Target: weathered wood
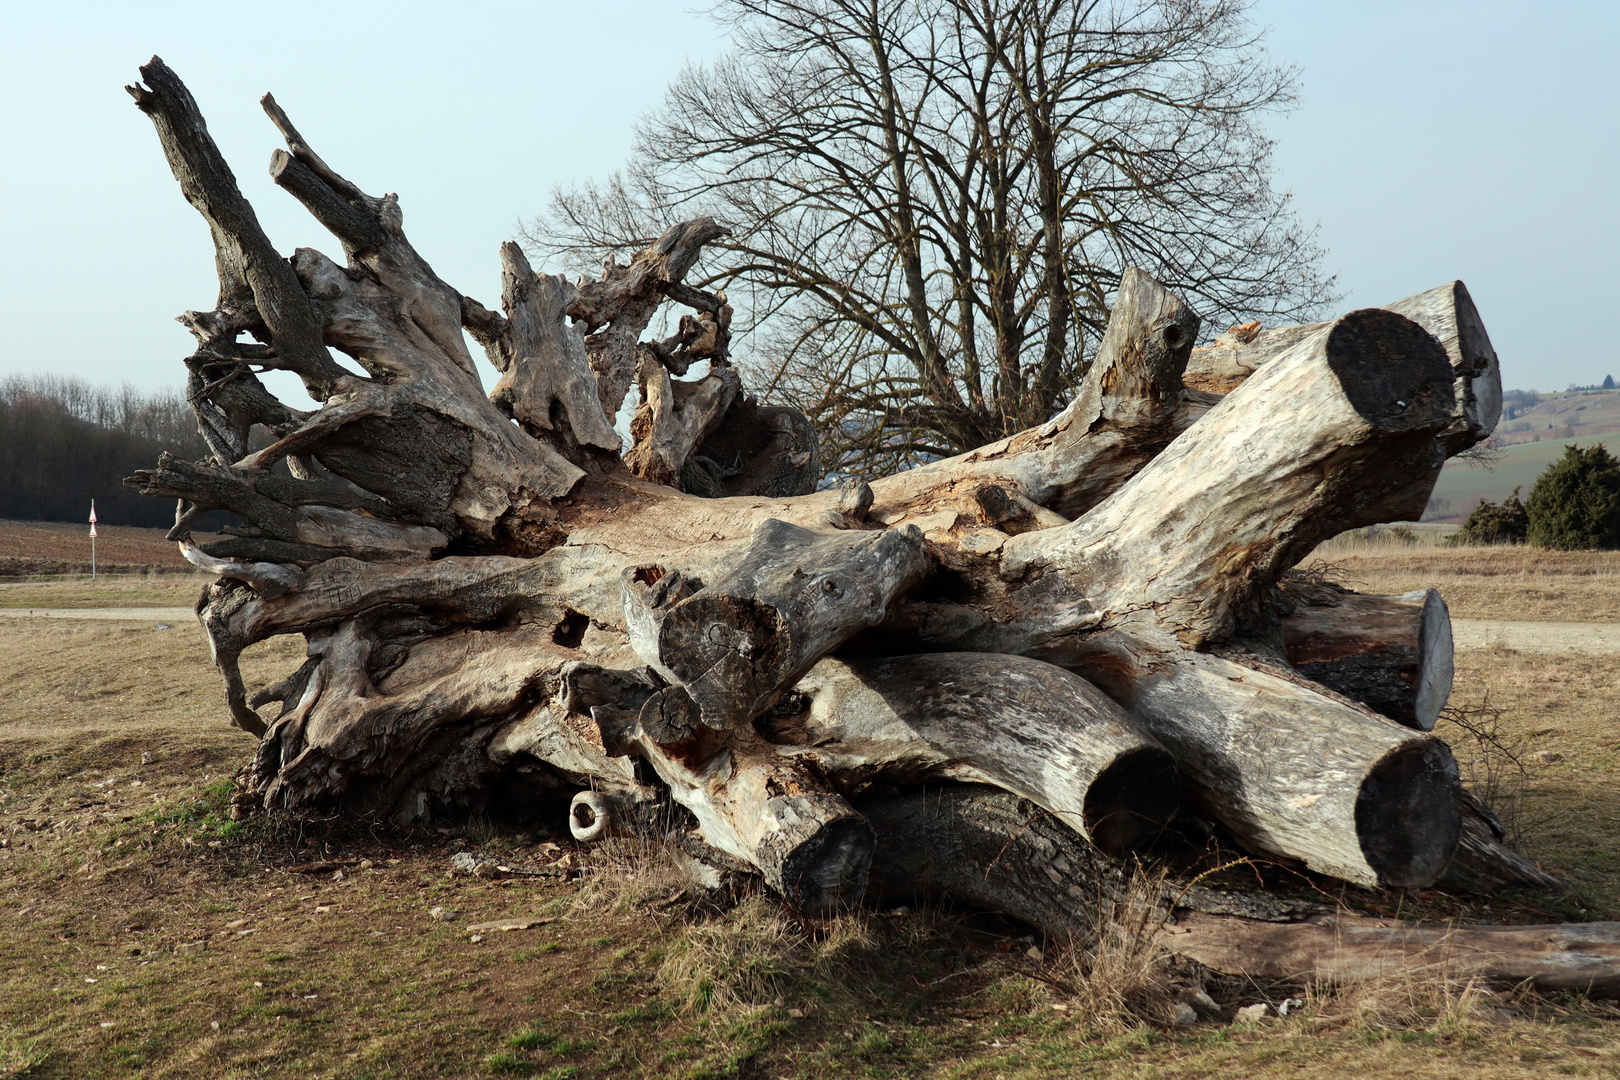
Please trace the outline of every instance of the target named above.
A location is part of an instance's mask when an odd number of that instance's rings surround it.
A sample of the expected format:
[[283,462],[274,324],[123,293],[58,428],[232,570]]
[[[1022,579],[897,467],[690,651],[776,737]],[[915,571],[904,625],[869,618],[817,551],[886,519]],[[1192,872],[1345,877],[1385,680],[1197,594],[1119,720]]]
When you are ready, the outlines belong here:
[[1465,790],[1461,833],[1458,846],[1437,884],[1443,889],[1462,894],[1488,894],[1526,890],[1561,893],[1568,888],[1563,882],[1505,844],[1506,830],[1494,813],[1474,796]]
[[1401,315],[1373,310],[1352,313],[1314,333],[1238,388],[1110,498],[1071,525],[1012,536],[1002,546],[997,581],[976,581],[964,616],[941,617],[932,631],[935,647],[1022,653],[1071,667],[1125,705],[1176,756],[1188,793],[1248,845],[1363,884],[1427,885],[1444,869],[1460,830],[1456,765],[1443,743],[1402,730],[1370,712],[1325,697],[1284,669],[1188,651],[1267,630],[1267,593],[1283,572],[1330,535],[1378,519],[1404,500],[1426,495],[1446,455],[1437,438],[1452,422],[1452,373],[1444,352],[1431,336]]
[[625,457],[625,464],[643,480],[678,488],[685,464],[697,446],[718,427],[740,390],[741,380],[735,368],[718,366],[697,382],[673,382],[667,370],[649,352],[641,358],[640,375],[645,400],[631,422],[632,447]]
[[1288,660],[1299,673],[1406,726],[1423,731],[1432,730],[1448,698],[1454,674],[1450,613],[1437,590],[1427,589],[1395,596],[1369,596],[1330,586],[1315,586],[1308,596],[1296,596],[1285,581],[1284,597],[1289,609],[1281,613],[1283,645]]
[[[1124,851],[1149,839],[1170,814],[1177,770],[1188,798],[1251,847],[1368,884],[1424,885],[1445,869],[1460,830],[1455,766],[1439,741],[1397,726],[1287,667],[1272,593],[1280,574],[1321,539],[1350,527],[1400,517],[1425,498],[1441,460],[1489,423],[1486,397],[1447,356],[1480,349],[1459,288],[1412,307],[1444,341],[1394,312],[1361,311],[1307,333],[1218,403],[1181,380],[1199,323],[1186,306],[1141,271],[1127,271],[1103,342],[1069,408],[1040,429],[900,475],[819,492],[814,433],[798,413],[749,401],[729,361],[730,304],[682,280],[723,227],[707,218],[677,224],[632,260],[580,285],[535,273],[515,246],[503,249],[503,316],[446,284],[405,238],[398,198],[369,196],[319,157],[271,98],[263,104],[286,141],[271,174],[341,241],[345,265],[305,248],[284,262],[269,249],[177,79],[143,91],[177,175],[217,233],[222,288],[219,311],[192,315],[194,400],[215,461],[161,464],[139,482],[178,500],[177,538],[207,505],[233,506],[249,520],[234,537],[187,556],[220,574],[198,605],[235,723],[261,735],[251,790],[274,810],[329,808],[415,820],[486,805],[494,790],[551,800],[586,790],[584,832],[667,791],[701,839],[808,911],[830,912],[861,894],[875,841],[850,794],[955,776],[986,780],[1038,800],[1071,841]],[[250,695],[236,661],[246,647],[282,632],[306,636],[306,660],[277,684]],[[291,366],[322,392],[313,414],[280,408],[255,377],[266,366]],[[645,394],[624,459],[610,424],[637,374]],[[664,300],[692,309],[665,341],[640,340]],[[502,377],[487,397],[462,330],[477,337]],[[323,376],[325,348],[341,350],[367,373]],[[947,649],[982,655],[891,660],[882,654]],[[276,441],[254,453],[245,440],[262,422]],[[675,382],[698,359],[711,365],[705,379]]]
[[949,783],[895,795],[859,797],[854,804],[874,827],[877,839],[867,897],[874,902],[950,901],[1014,917],[1064,941],[1090,942],[1100,923],[1116,914],[1116,904],[1146,901],[1154,910],[1137,912],[1137,919],[1165,919],[1177,908],[1266,920],[1296,920],[1329,910],[1316,902],[1270,893],[1258,888],[1234,888],[1167,876],[1153,889],[1151,879],[1133,878],[1140,865],[1099,852],[1048,810],[995,787]]
[[[1102,343],[1071,404],[1048,423],[948,460],[873,481],[875,518],[889,525],[919,514],[935,513],[952,504],[943,499],[945,484],[969,496],[980,485],[993,484],[1018,493],[1064,517],[1074,518],[1110,495],[1203,413],[1208,404],[1184,400],[1180,378],[1197,335],[1199,320],[1185,305],[1140,269],[1127,268]],[[954,508],[973,514],[971,502]]]
[[1352,313],[1328,325],[1259,371],[1100,506],[1067,527],[1022,534],[1007,541],[999,564],[1002,579],[1032,583],[1012,594],[1022,602],[1004,621],[1017,632],[986,636],[1021,640],[1018,653],[1105,625],[1112,619],[1143,610],[1187,647],[1223,640],[1262,624],[1266,592],[1287,570],[1330,536],[1383,519],[1400,500],[1425,502],[1446,455],[1435,438],[1452,422],[1452,376],[1445,354],[1433,337],[1403,316],[1372,309]]
[[538,438],[560,426],[551,418],[554,406],[566,417],[567,432],[579,443],[618,453],[621,443],[595,392],[582,332],[565,324],[568,309],[577,299],[579,291],[560,276],[536,275],[516,243],[501,244],[502,300],[507,319],[493,334],[487,320],[475,321],[475,335],[502,376],[490,396],[494,403]]
[[600,401],[608,417],[616,415],[633,380],[637,377],[641,352],[640,336],[666,296],[673,294],[683,303],[705,295],[697,291],[679,288],[706,244],[726,234],[727,228],[707,216],[672,226],[649,246],[636,254],[629,265],[622,267],[611,261],[604,265],[602,280],[584,284],[568,313],[583,325],[587,351],[597,379]]
[[919,531],[910,528],[872,533],[818,533],[780,521],[764,521],[740,559],[721,578],[672,603],[668,591],[653,596],[645,567],[626,572],[624,602],[633,645],[647,664],[684,689],[707,727],[728,730],[761,714],[821,658],[858,631],[881,622],[892,599],[919,581],[930,567]]
[[[1434,336],[1446,351],[1455,377],[1453,423],[1442,437],[1449,452],[1455,453],[1481,442],[1493,431],[1500,416],[1502,394],[1499,361],[1464,283],[1456,281],[1384,306],[1386,310],[1409,317]],[[1217,337],[1212,345],[1193,350],[1184,377],[1187,385],[1195,390],[1223,394],[1233,391],[1265,364],[1281,356],[1324,327],[1324,322],[1262,329],[1258,323],[1248,323]]]
[[711,498],[757,495],[780,498],[811,494],[823,472],[816,429],[804,414],[788,406],[763,406],[740,391],[717,426],[686,459],[679,478],[681,490]]
[[798,682],[794,700],[781,705],[759,723],[764,737],[809,759],[851,792],[877,785],[904,787],[927,781],[952,780],[992,784],[1037,803],[1104,851],[1116,854],[1148,847],[1175,813],[1180,799],[1175,762],[1127,713],[1084,680],[1058,667],[1025,658],[976,653],[946,653],[851,662],[824,660]]
[[1270,923],[1192,912],[1180,915],[1165,944],[1176,953],[1222,973],[1269,981],[1358,982],[1418,971],[1458,981],[1476,978],[1503,989],[1529,984],[1540,991],[1580,993],[1603,998],[1620,997],[1620,923],[1602,922],[1522,926],[1413,924],[1343,915],[1320,917],[1309,922]]

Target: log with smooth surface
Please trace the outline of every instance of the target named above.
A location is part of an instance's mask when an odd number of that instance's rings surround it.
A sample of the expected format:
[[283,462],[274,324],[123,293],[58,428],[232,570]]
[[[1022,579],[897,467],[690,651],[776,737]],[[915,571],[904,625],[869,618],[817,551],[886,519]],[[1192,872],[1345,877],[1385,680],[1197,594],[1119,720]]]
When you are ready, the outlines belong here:
[[1335,916],[1309,922],[1269,923],[1201,913],[1187,913],[1180,917],[1165,942],[1174,952],[1221,973],[1262,980],[1359,982],[1417,970],[1455,981],[1480,978],[1496,988],[1511,989],[1527,983],[1545,992],[1567,992],[1603,998],[1620,997],[1620,923],[1604,922],[1517,926],[1405,924],[1390,920]]

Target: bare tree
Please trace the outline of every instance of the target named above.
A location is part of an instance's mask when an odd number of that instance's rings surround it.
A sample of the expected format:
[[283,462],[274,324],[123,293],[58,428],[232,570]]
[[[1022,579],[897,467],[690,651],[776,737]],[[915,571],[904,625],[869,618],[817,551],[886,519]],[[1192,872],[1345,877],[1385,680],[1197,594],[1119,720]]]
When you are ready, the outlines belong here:
[[817,421],[831,466],[876,472],[982,445],[1044,420],[1065,404],[1098,341],[1124,267],[1146,267],[1216,319],[1308,317],[1333,298],[1312,239],[1269,183],[1270,146],[1256,120],[1291,103],[1295,73],[1272,64],[1245,18],[1245,0],[722,0],[717,13],[734,31],[735,50],[713,66],[688,68],[670,88],[663,108],[641,124],[630,168],[607,183],[555,194],[550,213],[527,230],[536,249],[582,262],[641,247],[675,220],[704,212],[734,225],[704,283],[725,288],[765,345],[749,362],[764,393],[797,405]]

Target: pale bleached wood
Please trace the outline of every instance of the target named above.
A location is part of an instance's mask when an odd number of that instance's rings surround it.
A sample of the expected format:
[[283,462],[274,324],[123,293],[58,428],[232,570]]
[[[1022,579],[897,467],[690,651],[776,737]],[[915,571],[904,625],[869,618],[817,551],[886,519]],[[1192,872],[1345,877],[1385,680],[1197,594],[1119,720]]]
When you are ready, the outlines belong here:
[[501,376],[490,396],[499,407],[537,437],[556,428],[551,417],[553,404],[562,408],[569,434],[580,443],[617,453],[622,445],[596,394],[581,331],[567,324],[567,310],[578,299],[578,290],[560,276],[535,274],[518,245],[508,242],[501,245],[502,299],[507,321],[497,334],[488,334],[481,343]]
[[[207,381],[198,392],[220,470],[170,468],[167,491],[183,496],[177,529],[209,498],[237,500],[254,518],[199,608],[238,723],[266,728],[253,773],[256,793],[280,809],[345,808],[415,820],[477,806],[498,781],[551,797],[587,787],[640,799],[639,756],[718,848],[755,867],[796,905],[827,911],[860,892],[872,835],[844,793],[870,759],[827,770],[804,747],[773,744],[758,729],[800,676],[835,647],[890,648],[872,628],[901,603],[925,614],[907,631],[931,644],[1046,657],[1084,672],[1160,737],[1189,777],[1188,791],[1255,847],[1362,881],[1413,884],[1432,878],[1456,792],[1444,749],[1296,676],[1271,654],[1269,594],[1281,571],[1325,534],[1406,512],[1455,441],[1459,416],[1444,344],[1390,312],[1357,312],[1303,338],[1217,405],[1182,385],[1197,319],[1145,273],[1126,273],[1106,337],[1070,408],[1048,424],[974,453],[850,489],[789,498],[692,499],[670,486],[701,456],[709,482],[749,470],[704,434],[737,398],[668,380],[702,357],[725,382],[729,305],[681,281],[722,226],[706,218],[676,225],[631,261],[577,287],[537,275],[509,248],[505,318],[445,284],[405,238],[398,199],[368,196],[317,155],[272,100],[264,105],[288,143],[271,174],[341,240],[346,266],[305,248],[281,264],[256,230],[183,89],[146,94],[176,171],[221,239],[221,309],[191,319]],[[978,767],[1071,813],[1098,786],[1077,750],[1060,778],[1039,775],[997,736]],[[982,692],[941,696],[898,760],[937,760],[987,707]],[[242,649],[275,633],[304,633],[309,655],[295,673],[250,699],[235,662]],[[644,358],[649,423],[628,466],[612,459],[604,426]],[[253,366],[294,366],[319,386],[323,405],[311,415],[276,411],[255,390]],[[777,432],[769,491],[799,490],[814,456],[797,430]],[[465,326],[489,346],[504,378],[490,401],[461,335]],[[663,343],[639,339],[665,298],[698,311]],[[312,336],[367,371],[331,376],[301,344]],[[633,673],[638,658],[653,670],[569,691],[576,664]],[[268,417],[276,443],[237,458],[251,417]],[[1005,705],[1009,718],[1059,745],[1058,734]],[[287,459],[295,480],[267,479]]]
[[771,519],[761,525],[741,557],[717,579],[677,601],[663,593],[664,605],[652,604],[640,571],[626,575],[624,607],[647,611],[646,620],[656,623],[656,640],[638,635],[631,640],[643,653],[643,660],[676,682],[691,699],[705,726],[729,730],[761,714],[825,655],[859,631],[881,622],[895,596],[921,580],[930,567],[920,532],[914,529],[821,533]]
[[640,376],[646,399],[631,422],[632,448],[625,454],[625,463],[637,476],[654,483],[679,488],[682,470],[693,451],[718,426],[740,391],[741,381],[736,369],[728,365],[714,368],[700,380],[674,383],[665,369],[650,353],[641,356]]
[[[1449,451],[1456,454],[1488,438],[1498,422],[1502,401],[1500,366],[1481,319],[1463,282],[1455,281],[1387,305],[1383,309],[1411,318],[1436,338],[1447,353],[1455,376],[1453,422],[1443,437]],[[1253,322],[1220,335],[1211,346],[1193,350],[1184,378],[1191,388],[1221,394],[1229,393],[1265,364],[1281,356],[1327,324],[1317,323],[1263,329]]]
[[798,698],[761,721],[766,738],[814,762],[852,791],[879,785],[907,786],[934,779],[990,783],[1037,803],[1101,849],[1116,854],[1149,846],[1179,806],[1179,788],[1174,760],[1125,711],[1084,680],[1056,666],[1025,658],[974,653],[946,653],[861,661],[824,660],[796,685]]

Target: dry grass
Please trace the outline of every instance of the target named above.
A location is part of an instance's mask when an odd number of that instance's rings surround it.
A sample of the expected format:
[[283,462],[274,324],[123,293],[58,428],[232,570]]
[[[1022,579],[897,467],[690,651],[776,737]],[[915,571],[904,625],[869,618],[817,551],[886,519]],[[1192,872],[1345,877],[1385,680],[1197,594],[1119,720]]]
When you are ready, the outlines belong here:
[[94,581],[87,575],[50,580],[27,580],[0,582],[0,608],[47,607],[70,608],[123,607],[192,607],[211,577],[200,573],[148,573],[104,575]]
[[[505,883],[445,876],[451,851],[480,846],[522,864],[545,859],[541,833],[473,823],[453,834],[354,833],[333,822],[288,829],[228,821],[229,775],[251,744],[225,722],[220,690],[196,626],[6,620],[0,629],[0,905],[0,1077],[347,1077],[530,1075],[553,1077],[1006,1077],[1356,1076],[1389,1078],[1599,1076],[1620,1072],[1620,1023],[1607,1005],[1511,997],[1419,973],[1350,989],[1314,988],[1287,1018],[1232,1025],[1233,1008],[1287,992],[1233,984],[1209,985],[1223,1013],[1184,1030],[1165,1021],[1196,987],[1166,959],[1156,908],[1144,899],[1118,905],[1097,942],[1031,942],[1019,927],[936,910],[853,914],[827,922],[802,922],[760,896],[718,913],[675,902],[679,886],[660,849],[627,841],[575,856],[593,871],[582,883],[529,878]],[[1472,917],[1535,919],[1620,915],[1619,659],[1492,650],[1458,655],[1457,703],[1502,710],[1489,736],[1528,763],[1522,773],[1498,773],[1498,788],[1521,799],[1526,850],[1569,875],[1576,892],[1560,907],[1481,905]],[[249,652],[249,679],[278,677],[299,661],[298,646],[283,639]],[[540,912],[556,921],[473,944],[467,922]],[[314,858],[371,859],[337,880],[288,874],[285,867]],[[1415,573],[1404,552],[1364,561],[1364,570]],[[1576,577],[1564,562],[1522,573]],[[460,913],[455,923],[428,919],[435,905]]]
[[1409,545],[1335,540],[1318,548],[1302,565],[1329,564],[1337,567],[1336,579],[1362,592],[1392,594],[1430,587],[1438,588],[1456,618],[1555,621],[1620,621],[1620,552],[1555,552],[1521,546],[1451,548],[1422,544]]

